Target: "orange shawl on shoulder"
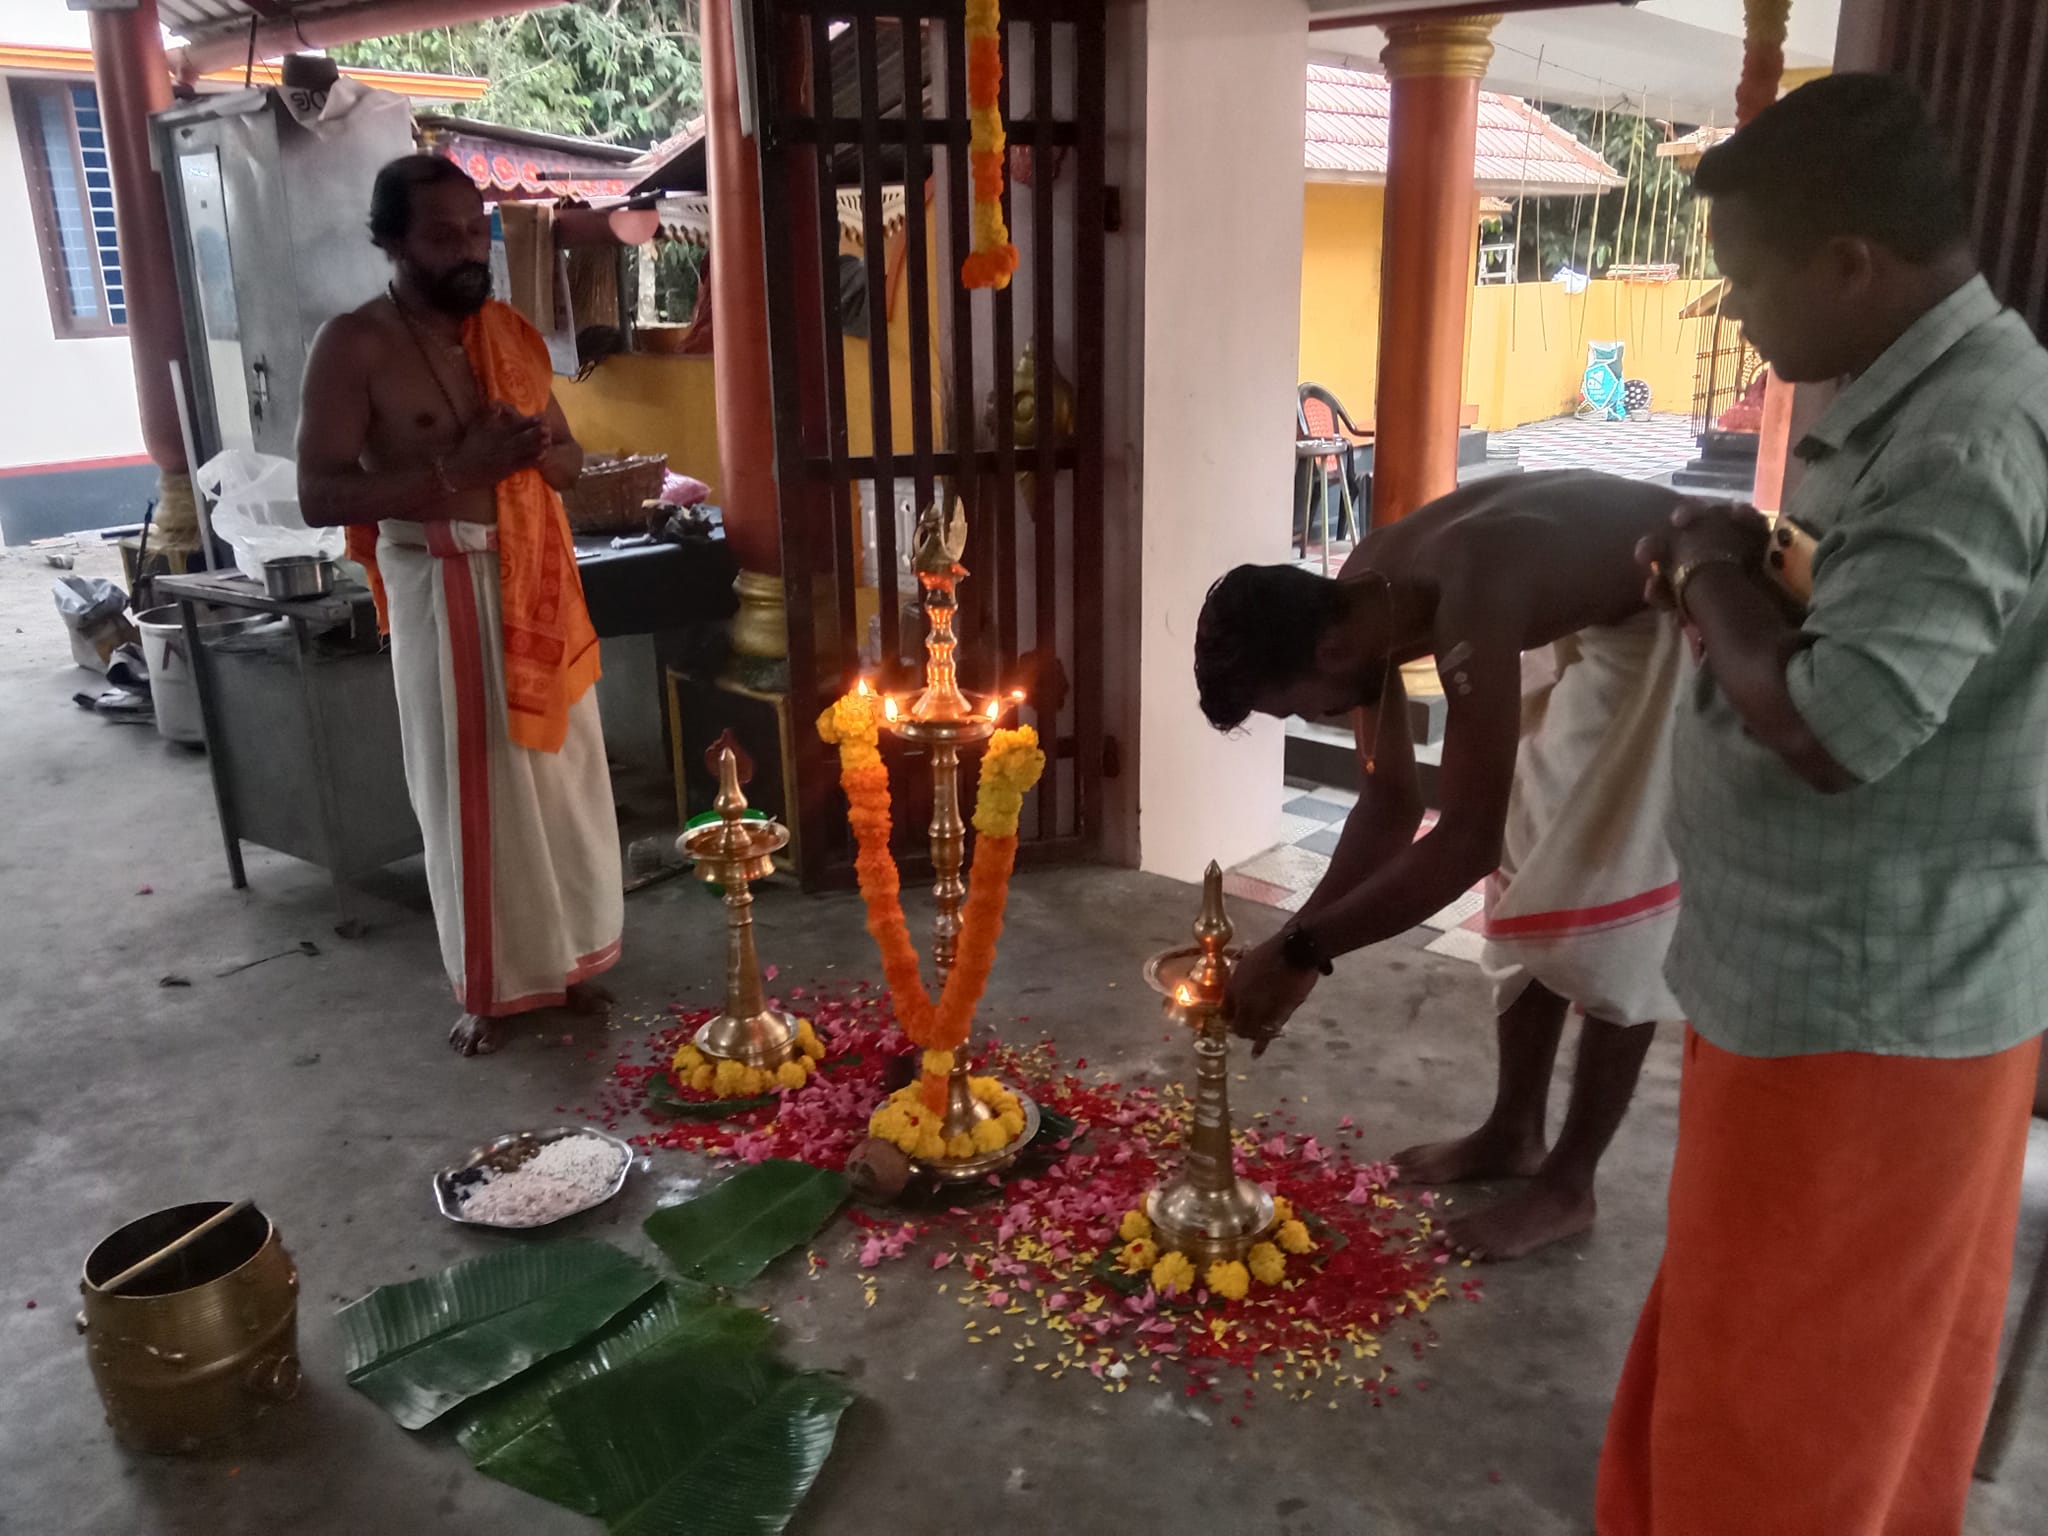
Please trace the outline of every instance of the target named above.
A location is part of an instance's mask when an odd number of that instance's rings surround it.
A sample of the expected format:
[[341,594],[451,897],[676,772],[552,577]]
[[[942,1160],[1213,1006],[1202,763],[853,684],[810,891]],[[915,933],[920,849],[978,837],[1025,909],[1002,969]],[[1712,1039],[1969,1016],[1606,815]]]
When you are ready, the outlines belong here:
[[[536,470],[528,468],[498,483],[496,499],[505,679],[510,739],[517,745],[544,752],[558,752],[566,736],[569,708],[600,676],[598,642],[585,605],[569,527],[561,499]],[[516,310],[502,302],[490,301],[464,325],[463,342],[482,401],[499,401],[528,416],[543,413],[550,398],[552,369],[543,338]],[[367,569],[381,624],[388,628],[388,613],[375,559],[377,527],[365,524],[348,530],[348,555]]]

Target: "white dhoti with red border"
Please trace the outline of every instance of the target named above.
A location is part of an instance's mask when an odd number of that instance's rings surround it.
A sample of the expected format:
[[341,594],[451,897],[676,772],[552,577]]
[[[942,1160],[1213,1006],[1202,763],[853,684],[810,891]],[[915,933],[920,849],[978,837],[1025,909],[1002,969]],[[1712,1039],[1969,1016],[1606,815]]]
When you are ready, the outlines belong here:
[[425,843],[425,865],[445,968],[464,1012],[489,1018],[560,1004],[570,986],[603,972],[618,959],[624,912],[618,828],[594,688],[569,709],[567,738],[559,752],[544,753],[513,744],[508,731],[498,559],[493,530],[478,525],[385,523],[376,553],[387,595],[406,780]]
[[1674,710],[1687,659],[1679,627],[1668,617],[1646,614],[1621,626],[1589,628],[1554,644],[1555,680],[1525,694],[1522,733],[1499,870],[1486,884],[1481,967],[1503,1012],[1534,980],[1596,1018],[1621,1025],[1682,1020],[1685,1013],[1664,982],[1663,964],[1678,915],[1677,866],[1666,838]]

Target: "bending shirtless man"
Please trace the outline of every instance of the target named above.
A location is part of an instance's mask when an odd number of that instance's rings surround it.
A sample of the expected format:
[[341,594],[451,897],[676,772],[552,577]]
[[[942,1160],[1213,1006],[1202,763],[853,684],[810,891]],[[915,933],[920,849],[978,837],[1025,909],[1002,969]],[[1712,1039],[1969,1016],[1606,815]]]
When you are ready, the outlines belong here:
[[[1235,729],[1250,713],[1317,718],[1355,710],[1362,788],[1325,877],[1283,933],[1250,951],[1237,969],[1228,1003],[1235,1031],[1265,1049],[1338,956],[1404,933],[1486,880],[1486,971],[1498,1013],[1499,1077],[1493,1112],[1470,1136],[1405,1150],[1395,1161],[1414,1183],[1529,1178],[1521,1192],[1448,1227],[1453,1246],[1475,1258],[1509,1259],[1588,1228],[1595,1216],[1594,1169],[1625,1114],[1656,1022],[1683,1018],[1661,975],[1677,904],[1676,869],[1665,840],[1669,730],[1685,649],[1674,622],[1647,610],[1634,545],[1667,524],[1677,498],[1668,490],[1596,474],[1549,471],[1486,481],[1457,491],[1366,537],[1333,581],[1289,566],[1235,568],[1211,588],[1197,628],[1195,667],[1203,710],[1218,729]],[[1437,821],[1426,834],[1400,665],[1433,655],[1448,700]],[[1586,1015],[1569,1109],[1556,1144],[1546,1144],[1547,1089],[1567,1012],[1574,1004]]]
[[388,292],[323,327],[308,361],[298,444],[301,508],[309,524],[349,527],[349,554],[367,566],[391,640],[408,788],[425,840],[425,861],[445,966],[463,1010],[450,1040],[465,1055],[495,1050],[502,1018],[555,1005],[598,1012],[608,999],[588,980],[616,961],[624,913],[617,828],[595,696],[597,653],[558,492],[576,481],[584,458],[552,393],[545,344],[517,312],[490,299],[490,221],[477,188],[450,160],[414,154],[383,167],[371,195],[371,236],[394,264]]

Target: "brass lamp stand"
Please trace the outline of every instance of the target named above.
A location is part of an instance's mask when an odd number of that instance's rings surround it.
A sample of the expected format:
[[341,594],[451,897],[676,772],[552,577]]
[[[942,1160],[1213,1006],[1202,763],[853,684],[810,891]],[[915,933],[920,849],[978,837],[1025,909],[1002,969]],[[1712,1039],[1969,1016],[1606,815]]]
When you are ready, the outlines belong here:
[[724,1012],[698,1029],[692,1042],[706,1058],[735,1060],[751,1067],[772,1069],[793,1058],[800,1048],[798,1022],[791,1014],[767,1008],[753,933],[751,882],[774,873],[773,855],[788,843],[788,829],[774,819],[746,818],[747,805],[740,784],[752,774],[729,730],[706,753],[707,766],[716,766],[720,788],[714,804],[719,819],[687,831],[678,840],[678,851],[694,860],[698,878],[723,888],[728,934]]
[[1228,1030],[1221,1011],[1234,959],[1228,948],[1235,932],[1224,907],[1221,869],[1213,860],[1204,872],[1202,909],[1194,927],[1196,945],[1160,952],[1146,964],[1146,982],[1167,998],[1166,1015],[1194,1030],[1197,1065],[1192,1131],[1180,1173],[1148,1192],[1143,1209],[1151,1222],[1160,1252],[1179,1251],[1199,1265],[1243,1260],[1255,1244],[1267,1240],[1276,1227],[1274,1198],[1256,1184],[1235,1174],[1228,1092]]

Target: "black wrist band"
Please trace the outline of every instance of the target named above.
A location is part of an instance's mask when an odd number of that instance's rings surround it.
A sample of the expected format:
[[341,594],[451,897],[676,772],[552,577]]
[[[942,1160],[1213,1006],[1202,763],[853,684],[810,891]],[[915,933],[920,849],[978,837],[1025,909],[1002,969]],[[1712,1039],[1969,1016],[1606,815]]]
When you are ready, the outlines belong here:
[[1282,935],[1282,957],[1290,968],[1303,971],[1314,970],[1325,976],[1332,974],[1334,967],[1311,932],[1298,923],[1290,923]]

